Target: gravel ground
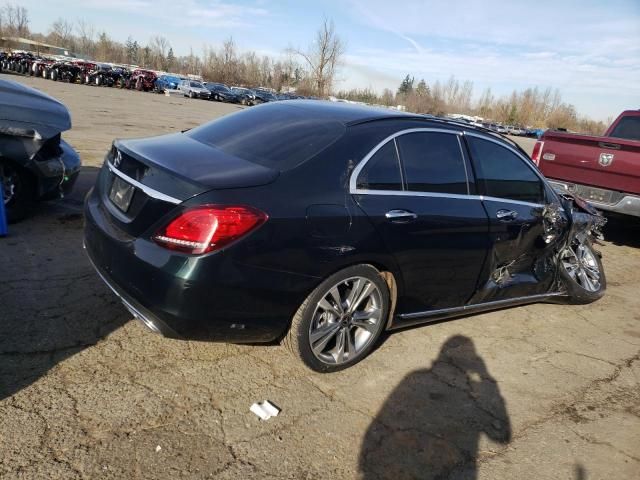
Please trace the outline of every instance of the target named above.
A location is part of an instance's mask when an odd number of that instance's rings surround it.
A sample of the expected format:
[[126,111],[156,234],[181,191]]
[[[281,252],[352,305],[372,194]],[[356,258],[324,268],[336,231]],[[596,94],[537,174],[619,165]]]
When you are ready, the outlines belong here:
[[[610,223],[602,250],[608,281],[608,294],[596,304],[582,306],[539,304],[478,315],[388,335],[374,354],[353,368],[333,375],[315,375],[301,366],[280,346],[243,346],[170,340],[152,334],[130,316],[92,270],[82,249],[81,202],[112,139],[181,130],[239,108],[225,104],[14,77],[61,99],[71,110],[75,128],[64,136],[80,151],[86,166],[75,193],[61,201],[42,204],[33,217],[11,228],[11,235],[0,243],[0,479],[144,478],[297,479],[335,478],[632,479],[640,472],[640,302],[640,226],[630,222]],[[266,398],[283,409],[280,415],[264,423],[248,411],[250,404]]]

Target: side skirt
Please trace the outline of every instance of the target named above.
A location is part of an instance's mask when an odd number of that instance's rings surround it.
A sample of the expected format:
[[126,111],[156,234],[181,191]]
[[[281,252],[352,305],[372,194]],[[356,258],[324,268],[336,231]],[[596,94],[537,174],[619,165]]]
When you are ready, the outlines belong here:
[[558,300],[566,295],[566,293],[556,293],[542,294],[495,301],[465,306],[396,315],[387,330],[392,330],[440,321],[445,319],[510,307],[548,301]]

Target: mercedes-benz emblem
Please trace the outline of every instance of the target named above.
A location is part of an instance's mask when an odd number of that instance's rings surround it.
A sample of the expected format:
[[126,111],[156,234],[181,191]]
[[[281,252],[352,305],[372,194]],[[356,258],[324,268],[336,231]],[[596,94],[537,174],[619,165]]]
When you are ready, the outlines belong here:
[[120,151],[118,150],[117,149],[116,154],[113,163],[114,167],[119,168],[120,165],[122,161],[122,155]]
[[599,164],[604,167],[610,166],[612,163],[614,158],[614,154],[610,153],[600,153],[599,160]]

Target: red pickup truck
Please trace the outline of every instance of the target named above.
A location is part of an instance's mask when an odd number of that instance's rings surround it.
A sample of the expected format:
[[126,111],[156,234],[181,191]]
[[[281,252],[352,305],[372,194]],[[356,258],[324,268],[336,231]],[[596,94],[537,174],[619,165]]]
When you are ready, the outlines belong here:
[[602,137],[567,133],[560,131],[546,131],[535,146],[531,157],[556,190],[574,193],[587,200],[601,210],[640,217],[640,110],[629,110],[623,112],[613,123]]

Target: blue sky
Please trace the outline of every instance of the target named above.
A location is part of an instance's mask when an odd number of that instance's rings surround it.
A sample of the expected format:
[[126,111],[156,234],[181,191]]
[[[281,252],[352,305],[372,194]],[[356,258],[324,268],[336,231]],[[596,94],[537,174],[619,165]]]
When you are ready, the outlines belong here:
[[241,49],[278,56],[289,46],[306,47],[325,16],[334,20],[338,33],[348,44],[344,64],[339,74],[339,87],[369,87],[380,91],[386,87],[395,89],[407,72],[430,83],[454,75],[461,80],[473,80],[476,96],[489,85],[497,96],[532,86],[559,88],[564,100],[574,104],[581,113],[603,121],[627,108],[640,108],[640,0],[499,1],[495,0],[341,0],[310,1],[230,0],[80,0],[20,0],[20,4],[29,9],[32,30],[46,32],[53,21],[59,17],[72,21],[82,18],[122,42],[130,35],[143,44],[157,34],[165,36],[178,54],[202,51],[204,45],[217,46],[231,35]]

